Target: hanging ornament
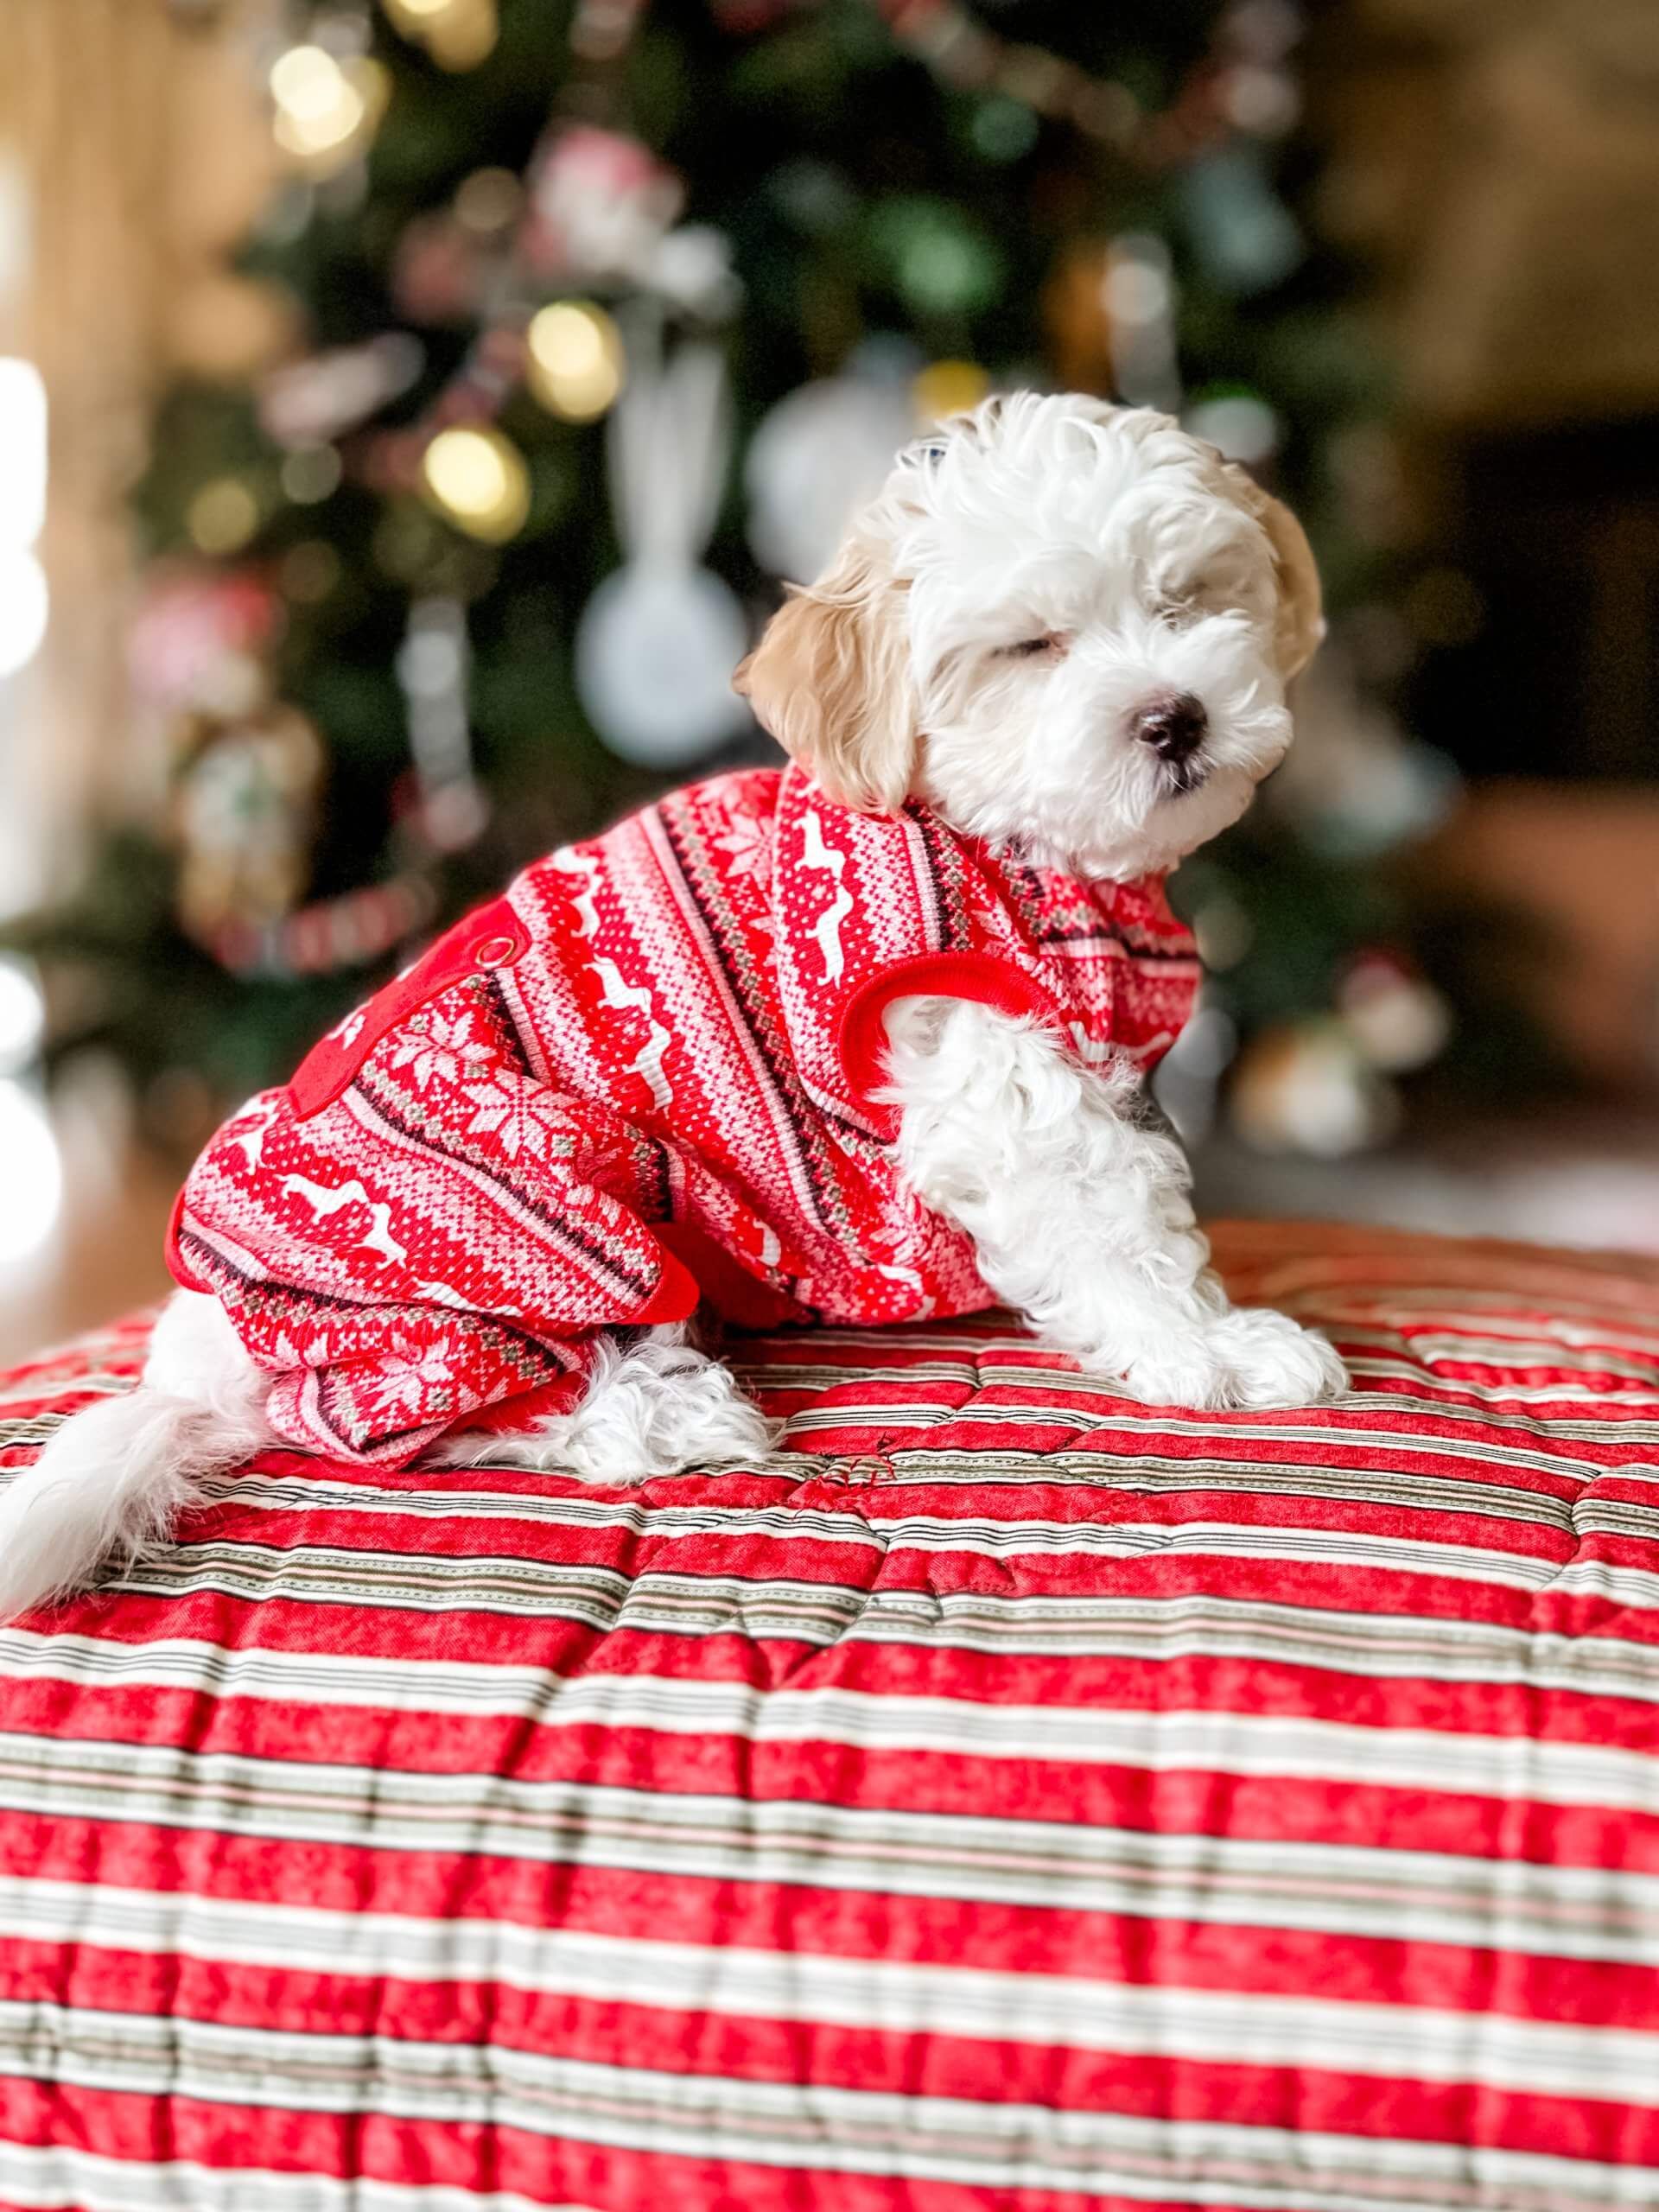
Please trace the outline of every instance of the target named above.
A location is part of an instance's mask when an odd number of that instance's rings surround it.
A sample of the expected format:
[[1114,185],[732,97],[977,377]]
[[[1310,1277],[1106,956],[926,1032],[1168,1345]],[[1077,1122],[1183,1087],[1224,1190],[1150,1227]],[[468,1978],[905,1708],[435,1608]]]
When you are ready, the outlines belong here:
[[303,891],[309,873],[324,760],[321,742],[308,719],[290,708],[276,707],[228,723],[206,722],[191,733],[191,750],[178,779],[176,809],[181,857],[177,896],[181,925],[193,936],[207,937],[231,919],[257,927],[290,911]]
[[1384,1142],[1399,1124],[1400,1103],[1396,1090],[1372,1067],[1343,1020],[1320,1017],[1264,1029],[1245,1046],[1229,1094],[1232,1123],[1244,1141],[1264,1152],[1299,1152],[1321,1158],[1342,1158]]
[[732,246],[726,234],[711,226],[685,224],[669,232],[657,245],[642,280],[647,287],[687,314],[709,323],[728,320],[741,304],[744,289],[732,265]]
[[583,704],[601,739],[620,756],[638,765],[666,768],[696,760],[746,726],[747,713],[731,689],[731,676],[748,642],[742,609],[727,584],[698,562],[717,515],[731,445],[730,405],[723,355],[706,340],[687,341],[664,364],[660,324],[640,319],[627,333],[632,378],[610,418],[609,454],[618,533],[626,553],[625,563],[601,583],[582,615],[575,640],[575,676]]
[[531,319],[526,336],[526,378],[533,396],[550,412],[565,420],[580,423],[592,421],[609,410],[623,386],[626,360],[616,321],[602,308],[586,301],[564,301],[545,306]]
[[307,43],[287,49],[273,65],[269,79],[274,110],[272,130],[278,146],[306,175],[319,179],[333,176],[367,149],[390,97],[390,79],[385,68],[370,56],[357,54],[338,57],[320,44]]
[[1346,1027],[1370,1066],[1388,1074],[1405,1074],[1425,1067],[1438,1057],[1449,1039],[1452,1025],[1450,1009],[1441,995],[1407,962],[1389,950],[1370,950],[1357,957],[1339,982],[1336,1003]]
[[505,543],[517,535],[527,518],[530,506],[529,472],[519,449],[493,426],[455,426],[439,432],[427,445],[422,462],[423,485],[430,501],[456,528],[485,543]]
[[416,600],[410,608],[405,641],[397,660],[397,673],[405,698],[410,740],[419,795],[422,831],[427,843],[441,853],[460,849],[474,842],[484,826],[488,807],[474,772],[467,696],[471,655],[465,607],[457,597],[436,595]]
[[544,278],[646,282],[657,251],[680,214],[684,195],[681,180],[638,139],[588,124],[563,123],[551,131],[532,160],[527,180],[527,207],[518,246],[526,270]]
[[136,696],[145,705],[164,715],[200,713],[230,717],[248,713],[265,693],[265,662],[279,626],[281,608],[264,580],[248,570],[175,569],[152,574],[127,636],[128,665]]
[[749,502],[747,535],[756,557],[766,570],[795,582],[810,582],[828,565],[851,513],[880,489],[897,452],[916,429],[908,358],[893,375],[860,374],[855,370],[803,385],[772,406],[751,440],[745,463],[745,483]]
[[944,359],[932,363],[916,376],[910,390],[917,429],[927,429],[949,416],[969,410],[984,397],[991,386],[988,374],[979,364],[965,359]]
[[387,334],[362,344],[328,350],[269,373],[257,387],[257,404],[261,427],[274,442],[288,448],[313,448],[330,442],[362,423],[416,382],[424,365],[425,352],[420,342],[406,334]]

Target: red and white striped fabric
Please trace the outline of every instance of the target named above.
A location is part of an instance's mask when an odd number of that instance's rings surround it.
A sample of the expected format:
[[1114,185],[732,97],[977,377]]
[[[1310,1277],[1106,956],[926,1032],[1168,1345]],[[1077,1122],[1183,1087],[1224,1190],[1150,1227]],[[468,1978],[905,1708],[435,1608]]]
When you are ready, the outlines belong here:
[[701,1295],[746,1325],[814,1319],[869,1325],[981,1310],[991,1302],[970,1239],[906,1188],[895,1158],[896,1112],[880,1103],[884,1007],[899,994],[935,991],[987,1001],[1052,1025],[1078,1056],[1156,1061],[1187,1020],[1200,972],[1192,939],[1166,906],[1160,881],[1090,885],[993,853],[912,803],[894,817],[836,806],[793,766],[730,774],[679,790],[601,836],[538,861],[317,1046],[290,1084],[251,1102],[211,1142],[181,1195],[170,1255],[180,1281],[219,1296],[253,1357],[273,1372],[266,1412],[276,1432],[302,1446],[402,1465],[449,1424],[512,1398],[518,1422],[566,1402],[588,1366],[598,1328],[685,1318]]
[[[1300,1227],[1237,1230],[1219,1243],[1234,1287],[1329,1326],[1357,1376],[1356,1396],[1314,1413],[1200,1415],[1133,1406],[1037,1350],[996,1314],[865,1334],[832,1329],[748,1341],[753,1382],[791,1424],[785,1464],[612,1491],[508,1471],[387,1471],[276,1452],[222,1484],[161,1564],[0,1635],[0,2206],[14,2212],[1575,2212],[1659,2205],[1659,1268]],[[130,1327],[20,1371],[0,1386],[1,1465],[22,1466],[61,1413],[130,1381],[140,1341]]]

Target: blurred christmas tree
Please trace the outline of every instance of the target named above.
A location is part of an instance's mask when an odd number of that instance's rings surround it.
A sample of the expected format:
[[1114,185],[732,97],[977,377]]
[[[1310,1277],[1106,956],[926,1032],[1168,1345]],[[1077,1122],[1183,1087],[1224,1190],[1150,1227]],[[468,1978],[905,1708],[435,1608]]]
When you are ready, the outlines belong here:
[[[676,775],[767,750],[728,689],[729,671],[784,576],[810,576],[900,441],[996,383],[1052,382],[1161,405],[1281,486],[1309,519],[1335,600],[1363,595],[1387,532],[1365,527],[1370,378],[1295,218],[1298,11],[1286,0],[1160,0],[1105,10],[1018,0],[330,0],[289,7],[257,54],[289,175],[243,264],[299,302],[306,349],[246,390],[196,385],[167,397],[137,502],[150,568],[133,636],[133,687],[155,771],[150,808],[111,829],[73,908],[29,925],[29,941],[56,978],[56,1050],[98,1040],[174,1103],[183,1071],[222,1100],[286,1071],[314,1034],[434,925],[537,850],[592,829]],[[1363,1138],[1384,1067],[1433,1050],[1435,1012],[1396,955],[1355,954],[1394,927],[1367,866],[1433,804],[1417,757],[1376,710],[1337,699],[1345,772],[1286,786],[1269,833],[1243,832],[1195,867],[1183,893],[1219,976],[1185,1077],[1201,1085],[1254,1033],[1287,1050],[1351,1060],[1344,1131]],[[1257,1071],[1256,1133],[1273,1139],[1272,1087]]]

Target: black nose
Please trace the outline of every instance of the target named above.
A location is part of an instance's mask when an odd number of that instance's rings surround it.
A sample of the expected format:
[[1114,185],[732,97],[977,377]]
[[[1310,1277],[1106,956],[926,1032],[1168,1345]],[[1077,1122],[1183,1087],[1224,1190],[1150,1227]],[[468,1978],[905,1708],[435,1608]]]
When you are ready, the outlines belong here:
[[1190,693],[1164,695],[1147,702],[1133,715],[1131,726],[1135,737],[1150,747],[1166,762],[1176,765],[1185,761],[1201,743],[1207,728],[1207,712],[1201,700]]

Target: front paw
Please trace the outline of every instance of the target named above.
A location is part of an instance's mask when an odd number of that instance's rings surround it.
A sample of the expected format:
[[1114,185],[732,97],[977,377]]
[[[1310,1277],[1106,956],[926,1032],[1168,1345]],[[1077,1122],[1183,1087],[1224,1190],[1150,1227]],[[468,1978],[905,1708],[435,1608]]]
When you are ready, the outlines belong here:
[[[1275,1311],[1260,1308],[1229,1309],[1198,1327],[1178,1331],[1134,1355],[1120,1370],[1128,1393],[1146,1402],[1197,1409],[1299,1408],[1340,1395],[1348,1388],[1348,1376],[1332,1345]],[[1111,1365],[1104,1359],[1088,1364]]]

